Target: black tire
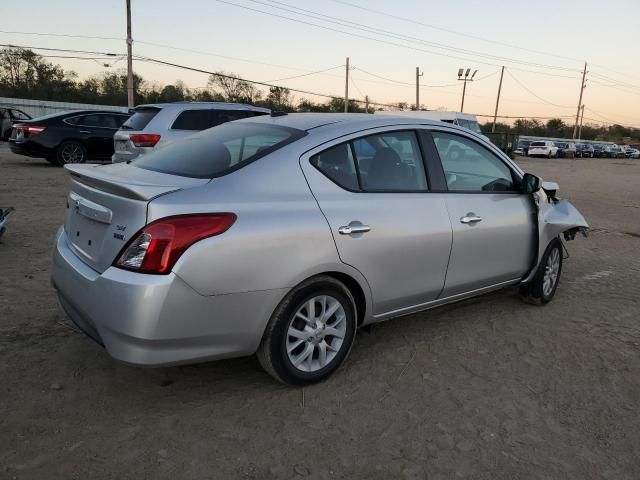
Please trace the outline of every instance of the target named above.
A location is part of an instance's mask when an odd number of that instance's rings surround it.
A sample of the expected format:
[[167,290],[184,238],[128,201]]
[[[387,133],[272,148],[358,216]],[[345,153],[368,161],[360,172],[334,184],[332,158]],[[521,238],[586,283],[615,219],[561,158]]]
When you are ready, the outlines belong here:
[[11,132],[11,128],[8,129],[0,135],[0,139],[7,142],[10,137]]
[[[321,275],[307,280],[290,292],[275,310],[265,330],[257,355],[260,362],[265,371],[280,382],[291,385],[304,385],[313,383],[323,380],[336,370],[347,357],[353,345],[355,337],[357,322],[356,304],[349,290],[340,282],[332,277]],[[297,321],[297,313],[307,302],[315,297],[326,295],[339,302],[345,313],[344,319],[345,325],[344,337],[334,357],[322,368],[312,371],[303,371],[294,365],[287,352],[287,343],[292,337],[287,334],[289,327]],[[319,357],[319,349],[314,346],[312,339],[301,342],[300,347],[309,348],[308,344],[312,344],[311,363],[316,357],[316,349]],[[335,325],[339,322],[334,319]]]
[[552,158],[552,154],[551,151],[549,152],[547,157],[550,159]]
[[[550,302],[554,296],[561,277],[563,258],[563,246],[560,239],[556,237],[548,246],[542,258],[537,272],[533,279],[528,283],[524,285],[520,288],[520,295],[525,302],[537,305],[544,305]],[[549,258],[556,254],[558,255],[557,273],[553,284],[550,289],[545,288],[545,276],[548,270]]]
[[72,140],[68,140],[61,143],[56,150],[56,159],[59,165],[63,166],[67,164],[84,163],[87,159],[87,153],[86,149],[82,143]]

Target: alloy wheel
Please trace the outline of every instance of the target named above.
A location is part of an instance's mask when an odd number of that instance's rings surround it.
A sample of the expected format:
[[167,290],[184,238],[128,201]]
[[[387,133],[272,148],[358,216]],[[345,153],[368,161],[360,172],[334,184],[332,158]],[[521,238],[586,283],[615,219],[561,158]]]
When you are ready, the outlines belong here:
[[560,252],[558,248],[553,248],[548,256],[547,261],[545,267],[545,271],[543,279],[543,294],[548,297],[552,292],[557,282],[560,264]]
[[61,158],[65,164],[70,163],[82,163],[84,160],[84,153],[82,148],[80,144],[74,143],[69,143],[64,145],[61,151]]
[[335,298],[328,295],[320,295],[311,298],[301,305],[293,316],[288,327],[286,337],[286,349],[289,361],[297,369],[304,372],[315,372],[322,369],[331,363],[342,347],[347,328],[346,314],[343,305]]

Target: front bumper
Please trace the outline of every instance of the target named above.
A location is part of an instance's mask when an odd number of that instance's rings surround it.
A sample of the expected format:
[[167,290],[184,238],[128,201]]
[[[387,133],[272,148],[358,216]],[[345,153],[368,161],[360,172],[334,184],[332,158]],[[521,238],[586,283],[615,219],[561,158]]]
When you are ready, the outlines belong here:
[[111,356],[126,363],[141,366],[163,366],[198,362],[253,354],[257,350],[266,324],[286,290],[271,290],[212,296],[200,295],[175,274],[163,275],[146,275],[110,267],[101,274],[82,262],[70,248],[64,231],[61,227],[56,236],[51,281],[57,292],[61,306],[72,321],[89,336],[104,346]]

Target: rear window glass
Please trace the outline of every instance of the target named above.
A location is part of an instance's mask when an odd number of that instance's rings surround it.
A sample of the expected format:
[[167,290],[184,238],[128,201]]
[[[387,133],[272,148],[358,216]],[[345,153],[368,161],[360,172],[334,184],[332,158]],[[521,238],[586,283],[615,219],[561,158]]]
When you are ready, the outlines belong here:
[[532,147],[542,147],[546,146],[545,143],[546,142],[533,142],[529,145]]
[[307,134],[303,131],[286,127],[253,123],[231,122],[190,136],[134,160],[132,165],[143,169],[187,177],[202,178],[218,177],[235,170],[292,142]]
[[143,130],[149,123],[158,113],[162,109],[158,108],[142,108],[140,109],[136,109],[135,113],[121,126],[122,129],[139,131]]

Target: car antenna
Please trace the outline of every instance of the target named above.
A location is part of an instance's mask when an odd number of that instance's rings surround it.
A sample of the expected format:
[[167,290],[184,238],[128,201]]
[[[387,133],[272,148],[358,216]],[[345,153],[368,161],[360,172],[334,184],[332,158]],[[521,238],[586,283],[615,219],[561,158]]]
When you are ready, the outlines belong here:
[[270,114],[271,117],[277,117],[284,116],[288,115],[288,113],[283,111],[272,111]]

